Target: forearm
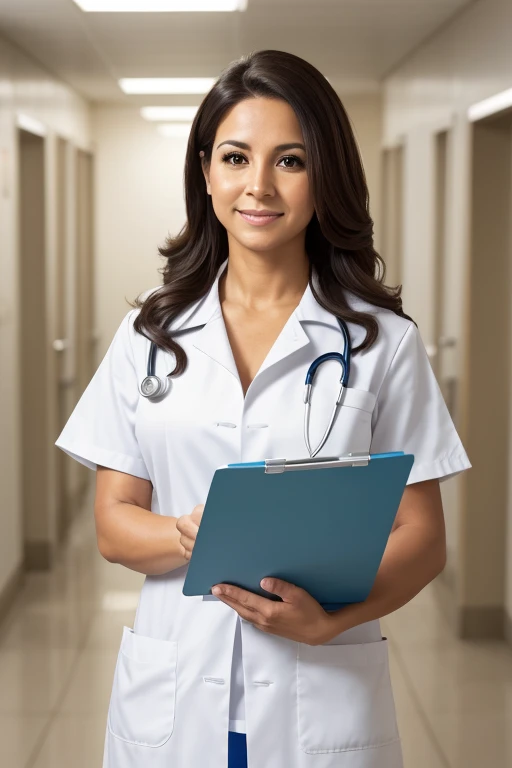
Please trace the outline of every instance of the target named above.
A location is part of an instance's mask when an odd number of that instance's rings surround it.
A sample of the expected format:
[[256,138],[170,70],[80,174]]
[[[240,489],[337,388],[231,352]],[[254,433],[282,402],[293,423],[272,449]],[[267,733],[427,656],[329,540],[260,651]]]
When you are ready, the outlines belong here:
[[428,536],[423,527],[411,524],[403,524],[391,534],[373,587],[368,597],[364,602],[356,603],[330,613],[331,621],[331,638],[348,629],[372,620],[378,619],[400,608],[415,596],[443,570],[446,560],[445,538]]
[[135,571],[149,575],[161,575],[189,563],[183,555],[184,550],[180,543],[180,535],[176,527],[177,518],[160,515],[133,504],[120,502],[112,506],[107,515],[103,512],[101,536],[98,530],[98,545],[101,553],[108,561],[120,564]]

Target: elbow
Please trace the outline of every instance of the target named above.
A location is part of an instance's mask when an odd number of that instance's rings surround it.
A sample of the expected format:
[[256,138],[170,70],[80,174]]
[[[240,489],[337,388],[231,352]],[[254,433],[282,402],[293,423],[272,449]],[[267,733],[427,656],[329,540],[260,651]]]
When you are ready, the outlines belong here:
[[433,553],[432,561],[433,567],[435,571],[434,578],[441,574],[445,568],[447,563],[447,554],[446,539],[444,535],[441,540],[437,542],[434,554]]
[[117,561],[115,555],[111,546],[106,538],[98,533],[97,538],[97,543],[98,549],[102,557],[107,561],[111,563],[116,563]]

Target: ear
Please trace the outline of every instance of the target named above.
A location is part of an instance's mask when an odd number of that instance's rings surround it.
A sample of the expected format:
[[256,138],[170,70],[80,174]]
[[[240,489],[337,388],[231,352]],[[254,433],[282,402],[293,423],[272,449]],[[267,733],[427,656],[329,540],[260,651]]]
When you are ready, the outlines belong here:
[[206,182],[207,194],[211,195],[211,190],[209,172],[209,168],[204,158],[205,154],[202,149],[199,154],[201,158],[201,163],[204,177]]

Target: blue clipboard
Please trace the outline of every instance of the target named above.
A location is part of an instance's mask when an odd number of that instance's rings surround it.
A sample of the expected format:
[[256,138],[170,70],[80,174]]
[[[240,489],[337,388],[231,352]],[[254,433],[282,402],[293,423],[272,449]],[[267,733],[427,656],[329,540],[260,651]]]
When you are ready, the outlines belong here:
[[414,455],[399,452],[382,454],[349,454],[345,456],[295,460],[269,459],[265,461],[225,465],[215,471],[207,497],[194,548],[189,562],[183,589],[184,596],[203,595],[203,599],[218,600],[210,592],[216,583],[229,583],[270,599],[281,601],[280,597],[264,590],[259,583],[265,577],[275,577],[293,583],[309,592],[327,610],[334,610],[347,604],[364,601],[372,588],[414,460]]

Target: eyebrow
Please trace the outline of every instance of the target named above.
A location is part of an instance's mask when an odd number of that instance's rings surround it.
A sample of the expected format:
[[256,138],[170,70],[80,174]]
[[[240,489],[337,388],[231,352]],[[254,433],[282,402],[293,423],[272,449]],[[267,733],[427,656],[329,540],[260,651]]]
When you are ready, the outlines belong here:
[[[305,151],[305,146],[301,143],[289,143],[276,146],[274,149],[276,152],[288,150],[297,148]],[[233,140],[227,140],[217,145],[217,149],[225,144],[229,144],[237,147],[243,149],[249,150],[251,149],[250,145],[244,142],[237,141]]]

